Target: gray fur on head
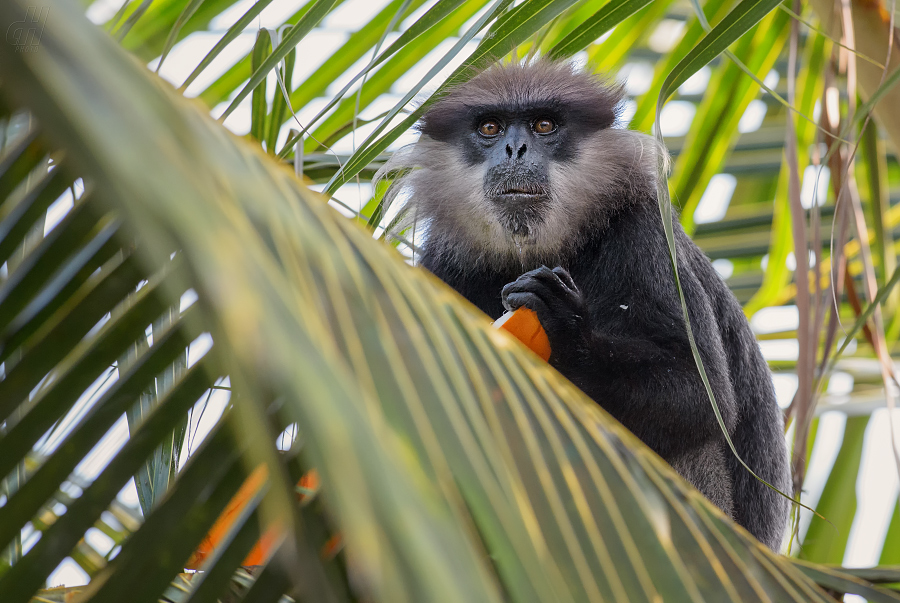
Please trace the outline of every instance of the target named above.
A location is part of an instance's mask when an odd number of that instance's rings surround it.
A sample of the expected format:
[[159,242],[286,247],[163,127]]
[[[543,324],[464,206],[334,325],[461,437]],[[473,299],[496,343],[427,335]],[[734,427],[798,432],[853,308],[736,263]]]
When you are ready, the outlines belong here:
[[[436,102],[425,114],[419,126],[420,140],[399,150],[376,174],[375,181],[391,176],[395,178],[385,197],[388,207],[400,195],[407,198],[400,218],[388,234],[396,234],[414,225],[424,230],[427,237],[440,233],[445,252],[495,265],[519,262],[556,264],[582,243],[581,234],[604,228],[608,221],[629,200],[655,198],[658,161],[669,159],[665,150],[649,135],[612,126],[624,95],[621,87],[575,69],[567,63],[541,61],[526,65],[497,65],[486,69]],[[467,161],[464,151],[452,136],[452,129],[481,107],[526,107],[537,105],[555,106],[572,115],[568,126],[576,131],[567,160],[550,162],[548,203],[530,209],[520,218],[528,223],[528,237],[514,236],[495,204],[488,202],[485,187],[485,166]]]

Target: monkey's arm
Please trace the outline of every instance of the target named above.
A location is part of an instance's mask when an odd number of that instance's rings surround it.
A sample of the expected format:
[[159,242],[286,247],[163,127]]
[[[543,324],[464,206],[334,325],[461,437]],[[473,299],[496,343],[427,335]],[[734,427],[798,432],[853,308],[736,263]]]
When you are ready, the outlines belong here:
[[[536,312],[549,337],[552,351],[550,363],[664,458],[672,458],[720,435],[721,431],[695,364],[685,330],[674,286],[668,299],[665,291],[641,290],[639,282],[633,282],[636,303],[643,306],[642,318],[618,322],[615,336],[593,320],[585,297],[565,269],[541,267],[523,275],[502,289],[503,304],[510,309],[525,306]],[[728,430],[732,433],[736,420],[735,403],[724,352],[713,312],[703,297],[702,288],[686,270],[681,278],[691,301],[691,317],[704,365]]]

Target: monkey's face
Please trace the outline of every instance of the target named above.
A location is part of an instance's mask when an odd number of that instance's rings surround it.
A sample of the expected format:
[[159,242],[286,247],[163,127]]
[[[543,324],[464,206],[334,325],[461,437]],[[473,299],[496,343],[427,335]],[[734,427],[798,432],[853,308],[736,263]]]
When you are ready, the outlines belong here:
[[[599,158],[584,151],[608,125],[586,115],[577,108],[540,98],[535,102],[503,103],[470,107],[439,127],[433,125],[421,142],[418,150],[431,157],[442,157],[437,161],[425,161],[426,172],[414,177],[413,194],[418,205],[438,222],[429,231],[447,232],[451,223],[458,238],[501,256],[556,258],[596,211],[597,183],[587,175],[604,169],[594,162]],[[581,178],[572,178],[571,169],[581,172]],[[584,196],[572,187],[586,187]]]
[[644,152],[650,139],[637,133],[612,127],[624,91],[561,63],[540,62],[531,66],[499,66],[486,70],[435,103],[424,115],[418,128],[422,135],[417,143],[396,153],[380,173],[406,169],[407,173],[393,182],[390,200],[402,191],[408,192],[407,218],[399,227],[423,228],[431,241],[441,241],[442,247],[497,263],[556,263],[574,250],[585,233],[602,226],[621,204],[652,182],[646,162],[655,154]]
[[512,114],[494,109],[474,119],[467,138],[463,143],[467,163],[480,167],[483,172],[482,186],[484,197],[491,206],[501,224],[517,243],[526,245],[535,242],[535,232],[543,221],[551,203],[550,164],[561,153],[562,143],[567,137],[567,131],[558,117],[540,109],[528,112]]
[[412,194],[416,207],[431,219],[430,232],[453,233],[455,239],[480,248],[492,255],[522,257],[537,254],[554,256],[572,232],[572,209],[557,194],[566,188],[554,181],[559,165],[571,164],[582,142],[601,128],[568,107],[561,108],[543,98],[533,103],[501,103],[470,106],[439,122],[432,114],[430,126],[414,149],[417,154],[413,159],[424,169],[411,176]]

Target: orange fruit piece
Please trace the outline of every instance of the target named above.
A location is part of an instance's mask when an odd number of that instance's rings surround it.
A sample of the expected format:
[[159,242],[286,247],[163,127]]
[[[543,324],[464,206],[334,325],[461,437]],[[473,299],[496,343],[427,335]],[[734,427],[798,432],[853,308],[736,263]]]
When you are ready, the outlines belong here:
[[549,360],[551,353],[549,340],[535,312],[525,307],[520,307],[514,311],[506,313],[493,323],[495,327],[503,329],[509,332],[545,361]]

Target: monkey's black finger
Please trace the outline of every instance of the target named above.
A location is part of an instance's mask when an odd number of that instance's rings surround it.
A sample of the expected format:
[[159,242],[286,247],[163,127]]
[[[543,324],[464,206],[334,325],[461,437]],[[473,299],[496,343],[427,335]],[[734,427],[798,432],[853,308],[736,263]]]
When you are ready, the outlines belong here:
[[528,292],[517,292],[503,297],[503,305],[509,311],[513,311],[521,307],[525,307],[534,311],[541,315],[547,313],[548,309],[547,305],[535,294]]
[[543,287],[533,279],[523,275],[517,279],[517,280],[507,284],[501,289],[501,299],[505,307],[507,297],[514,294],[519,294],[528,293],[536,296],[535,290]]
[[533,275],[526,273],[518,278],[517,280],[504,286],[501,291],[501,296],[505,297],[513,293],[530,293],[549,298],[554,297],[554,293],[560,290],[559,284],[556,280],[548,282]]
[[544,266],[526,274],[554,289],[560,289],[564,290],[570,295],[580,293],[573,280],[566,270],[561,267],[550,269],[545,266]]
[[576,290],[578,289],[571,276],[568,271],[563,268],[558,266],[551,271],[555,274],[569,289]]
[[557,280],[557,278],[551,269],[543,265],[538,268],[525,273],[521,277],[530,277],[547,282],[551,282]]
[[[558,296],[560,292],[578,291],[573,282],[571,287],[553,271],[545,266],[539,268],[525,273],[520,276],[515,283],[523,283],[528,282],[533,283],[537,286],[542,286],[551,292],[556,291]],[[533,289],[534,286],[529,286],[528,289]]]
[[518,292],[524,292],[533,290],[535,286],[535,281],[533,278],[526,275],[522,275],[515,281],[505,284],[501,290],[501,296],[504,297],[511,293]]
[[546,307],[564,307],[573,308],[581,305],[581,294],[577,290],[572,290],[565,286],[559,278],[548,271],[553,280],[538,278],[534,276],[524,275],[512,283],[505,286],[501,292],[501,298],[504,299],[513,294],[525,293],[533,295],[540,299]]

